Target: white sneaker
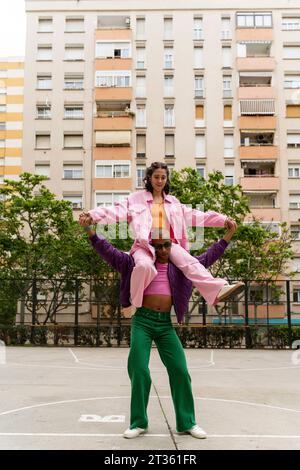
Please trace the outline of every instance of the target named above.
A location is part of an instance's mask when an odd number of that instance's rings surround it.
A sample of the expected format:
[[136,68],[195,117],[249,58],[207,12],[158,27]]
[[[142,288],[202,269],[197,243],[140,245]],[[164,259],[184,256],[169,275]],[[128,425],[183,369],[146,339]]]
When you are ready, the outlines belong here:
[[201,439],[205,439],[207,438],[207,434],[206,433],[199,425],[195,425],[190,429],[186,431],[188,433],[195,438]]
[[238,282],[234,284],[228,284],[222,287],[221,290],[220,290],[215,303],[223,301],[229,297],[233,295],[235,295],[243,291],[244,287],[245,284],[242,282]]
[[139,436],[139,435],[147,432],[148,430],[147,428],[145,429],[137,427],[138,428],[129,429],[131,428],[126,429],[124,433],[123,432],[123,437],[129,439],[135,438]]

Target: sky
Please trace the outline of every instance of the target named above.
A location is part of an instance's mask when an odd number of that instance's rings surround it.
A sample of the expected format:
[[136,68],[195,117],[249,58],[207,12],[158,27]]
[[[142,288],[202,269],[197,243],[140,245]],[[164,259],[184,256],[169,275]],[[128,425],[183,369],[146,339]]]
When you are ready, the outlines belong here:
[[0,57],[15,56],[25,56],[25,30],[26,26],[25,7],[25,0],[2,0],[0,4]]

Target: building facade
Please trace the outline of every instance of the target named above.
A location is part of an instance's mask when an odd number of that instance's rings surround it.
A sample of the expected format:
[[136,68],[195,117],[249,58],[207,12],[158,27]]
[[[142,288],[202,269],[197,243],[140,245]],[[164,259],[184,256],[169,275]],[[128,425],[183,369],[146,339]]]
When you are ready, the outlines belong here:
[[[26,0],[27,28],[25,71],[24,136],[23,169],[49,176],[48,186],[60,197],[72,202],[76,215],[80,210],[113,203],[141,187],[145,168],[153,161],[165,161],[172,168],[196,167],[203,176],[214,170],[224,171],[226,184],[240,183],[249,199],[252,214],[277,230],[279,221],[288,221],[295,240],[294,270],[300,271],[300,6],[298,1],[266,0],[249,2],[212,0],[208,2],[185,0],[153,2],[146,0],[43,0]],[[295,301],[300,302],[300,283],[294,294]]]
[[0,58],[0,187],[3,183],[5,178],[12,179],[17,179],[21,172],[22,158],[23,119],[23,104],[24,98],[23,94],[24,86],[24,58],[8,57]]

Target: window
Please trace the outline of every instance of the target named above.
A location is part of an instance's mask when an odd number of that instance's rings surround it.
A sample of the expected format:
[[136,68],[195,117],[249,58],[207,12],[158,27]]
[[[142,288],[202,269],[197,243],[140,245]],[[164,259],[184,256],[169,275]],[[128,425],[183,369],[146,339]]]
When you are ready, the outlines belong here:
[[300,59],[300,46],[284,46],[283,49],[283,58],[286,59]]
[[294,257],[293,260],[294,270],[293,268],[294,272],[295,272],[299,273],[300,271],[300,257]]
[[232,124],[232,105],[224,105],[224,123],[228,123]]
[[300,209],[300,194],[290,194],[289,197],[289,208],[292,209]]
[[144,181],[143,181],[145,176],[146,166],[144,165],[137,165],[136,172],[136,187],[139,188],[144,188]]
[[136,23],[136,39],[144,39],[145,37],[145,18],[137,18]]
[[78,149],[83,148],[83,134],[81,133],[64,133],[64,148],[66,149],[70,148],[71,149]]
[[236,15],[237,27],[240,28],[271,28],[272,26],[272,13],[270,12],[256,12],[251,12],[247,13],[237,13]]
[[136,154],[137,158],[145,158],[146,156],[146,135],[141,134],[137,134],[136,139]]
[[144,76],[137,76],[136,79],[136,97],[145,97],[146,95],[146,77]]
[[194,47],[194,68],[200,69],[204,67],[203,62],[203,48],[201,47]]
[[0,139],[0,148],[5,148],[5,140],[4,139]]
[[194,80],[195,88],[195,97],[199,98],[203,98],[204,96],[204,78],[201,76],[195,76],[195,82]]
[[233,185],[234,183],[234,165],[225,165],[225,177],[224,179],[225,185]]
[[66,45],[65,48],[65,60],[70,61],[84,60],[84,46],[82,45]]
[[5,113],[6,111],[6,104],[0,104],[0,113]]
[[166,69],[170,69],[174,68],[174,53],[173,48],[167,47],[165,47],[164,50],[164,68]]
[[294,289],[293,292],[293,302],[296,303],[300,303],[300,289]]
[[63,167],[63,178],[66,179],[82,179],[83,177],[83,170],[82,165],[71,165],[65,164]]
[[196,165],[196,167],[198,174],[204,178],[205,178],[205,165]]
[[99,42],[99,40],[96,44],[96,58],[130,58],[131,56],[131,47],[130,42],[125,42],[127,41],[121,42]]
[[52,89],[52,78],[51,74],[47,74],[49,75],[38,75],[37,78],[37,89],[45,90],[48,89],[48,90]]
[[222,58],[223,68],[231,68],[232,64],[232,55],[231,48],[229,47],[222,47]]
[[231,25],[231,21],[230,17],[225,17],[221,19],[221,40],[227,40],[232,38]]
[[7,78],[7,70],[0,69],[0,78]]
[[232,97],[231,82],[231,77],[223,77],[223,98],[225,98]]
[[139,69],[144,69],[146,68],[145,57],[146,53],[145,48],[140,47],[136,49],[136,68]]
[[65,32],[83,32],[84,30],[84,18],[80,17],[76,17],[72,18],[66,18],[65,28]]
[[174,96],[174,78],[172,75],[168,75],[164,77],[164,96],[166,97],[170,97]]
[[173,134],[166,134],[165,137],[165,158],[174,158],[175,156],[175,139]]
[[171,18],[164,18],[164,39],[167,40],[172,39],[173,31],[173,19]]
[[275,113],[275,100],[255,99],[250,99],[246,100],[240,100],[240,114],[243,115],[274,115]]
[[83,207],[83,196],[80,194],[75,194],[73,195],[63,195],[63,200],[66,201],[70,202],[72,206],[72,209],[82,209]]
[[37,110],[37,119],[51,119],[51,105],[49,104],[37,104],[36,108]]
[[82,119],[84,118],[83,109],[83,104],[65,104],[64,109],[64,118],[67,119]]
[[107,160],[109,161],[96,161],[96,178],[130,178],[131,174],[130,161],[113,161]]
[[204,125],[204,105],[196,105],[195,110],[195,123],[196,127],[203,127]]
[[52,59],[52,46],[50,45],[38,45],[37,52],[37,60],[40,61],[51,61]]
[[205,135],[196,135],[196,158],[202,157],[203,159],[205,156]]
[[287,148],[300,148],[300,133],[290,133],[288,134],[287,135]]
[[107,207],[117,202],[125,199],[129,194],[128,192],[123,192],[125,193],[120,192],[110,193],[104,193],[97,192],[96,195],[96,207]]
[[231,134],[225,134],[224,137],[224,157],[234,157],[233,144],[233,135]]
[[6,95],[6,91],[7,93],[6,88],[6,87],[0,87],[0,95]]
[[136,127],[146,127],[146,109],[145,105],[137,105],[136,120]]
[[96,87],[131,87],[131,72],[126,70],[122,71],[123,70],[118,70],[112,71],[106,70],[108,71],[96,71]]
[[300,116],[300,104],[289,104],[287,105],[286,106],[286,117],[289,118],[299,118]]
[[175,122],[174,105],[172,104],[166,104],[164,110],[164,126],[167,127],[173,127],[175,126]]
[[282,29],[285,30],[300,30],[300,17],[290,17],[292,18],[284,17],[286,18],[282,18]]
[[298,166],[289,166],[288,169],[288,177],[291,178],[300,178],[300,165]]
[[290,231],[291,229],[291,236],[293,240],[300,240],[300,226],[298,225],[292,225]]
[[6,122],[0,122],[0,130],[5,130],[6,128]]
[[203,21],[201,17],[195,18],[194,19],[194,40],[199,40],[203,39]]
[[37,133],[35,137],[35,148],[38,149],[50,149],[50,133]]
[[35,164],[35,174],[38,175],[45,176],[49,178],[50,176],[50,165],[48,164]]
[[53,22],[52,18],[44,17],[46,18],[39,18],[38,21],[38,32],[53,32]]
[[285,75],[284,86],[284,88],[300,88],[300,75]]
[[66,74],[64,80],[64,88],[68,90],[70,90],[75,89],[73,90],[79,89],[83,89],[83,74]]

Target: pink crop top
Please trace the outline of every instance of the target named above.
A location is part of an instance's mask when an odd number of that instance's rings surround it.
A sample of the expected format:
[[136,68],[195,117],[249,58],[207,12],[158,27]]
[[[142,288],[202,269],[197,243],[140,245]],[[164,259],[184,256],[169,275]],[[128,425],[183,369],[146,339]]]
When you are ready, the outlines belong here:
[[164,263],[162,264],[156,261],[155,265],[157,270],[157,275],[144,291],[144,295],[163,295],[170,296],[172,295],[169,281],[167,272],[168,270],[168,263]]

